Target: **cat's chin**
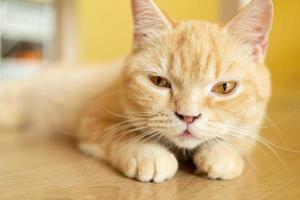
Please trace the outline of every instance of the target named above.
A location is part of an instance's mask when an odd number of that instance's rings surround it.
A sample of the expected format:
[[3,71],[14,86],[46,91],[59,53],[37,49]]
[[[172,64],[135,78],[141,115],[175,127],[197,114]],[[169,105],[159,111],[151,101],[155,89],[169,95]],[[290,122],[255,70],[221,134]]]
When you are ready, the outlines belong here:
[[175,137],[177,138],[172,138],[173,143],[175,143],[179,148],[192,149],[196,148],[198,146],[202,143],[203,143],[203,141],[197,138],[193,137],[186,138],[182,137]]

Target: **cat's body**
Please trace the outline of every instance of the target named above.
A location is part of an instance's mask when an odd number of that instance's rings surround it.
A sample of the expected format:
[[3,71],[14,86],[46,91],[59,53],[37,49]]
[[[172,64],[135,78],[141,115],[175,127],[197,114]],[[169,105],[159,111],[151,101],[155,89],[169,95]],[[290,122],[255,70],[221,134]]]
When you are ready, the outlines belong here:
[[199,172],[206,172],[210,178],[231,179],[240,175],[244,166],[242,156],[252,148],[251,139],[255,139],[262,121],[270,94],[271,87],[269,73],[263,62],[272,18],[272,2],[268,0],[256,0],[251,3],[227,25],[223,27],[212,23],[195,21],[181,22],[174,22],[165,17],[151,0],[132,0],[135,25],[135,40],[133,52],[126,60],[123,67],[83,69],[71,71],[58,71],[50,72],[26,84],[18,94],[17,101],[28,102],[17,109],[23,111],[17,119],[26,119],[28,124],[37,131],[62,131],[77,137],[79,146],[82,151],[108,161],[127,176],[143,181],[160,182],[172,177],[177,170],[178,164],[174,151],[188,150]]
[[[26,79],[15,82],[16,81],[1,82],[1,98],[0,102],[1,108],[1,124],[3,127],[16,126],[22,127],[31,131],[42,133],[53,133],[57,132],[72,133],[76,132],[78,123],[86,106],[88,105],[89,101],[102,94],[108,88],[120,77],[120,72],[122,64],[120,62],[112,64],[74,67],[63,67],[51,69],[51,67],[32,79]],[[5,123],[4,118],[11,118],[12,122]]]

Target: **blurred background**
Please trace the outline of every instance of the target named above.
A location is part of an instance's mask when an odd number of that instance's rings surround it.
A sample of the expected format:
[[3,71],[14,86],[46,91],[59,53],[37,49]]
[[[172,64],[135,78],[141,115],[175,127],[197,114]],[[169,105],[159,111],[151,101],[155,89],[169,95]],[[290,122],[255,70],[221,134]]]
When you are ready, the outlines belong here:
[[[12,0],[0,0],[0,79],[17,79],[37,73],[44,66],[58,66],[62,63],[76,64],[81,63],[90,63],[112,61],[126,56],[131,51],[132,31],[132,21],[130,9],[130,0]],[[300,85],[300,27],[299,23],[300,17],[300,0],[274,0],[275,8],[275,18],[267,59],[267,63],[271,69],[274,83],[275,91],[286,92],[296,91],[295,95],[299,97]],[[179,20],[195,19],[206,20],[223,23],[229,20],[239,8],[250,1],[248,0],[156,0],[160,7],[170,16]]]

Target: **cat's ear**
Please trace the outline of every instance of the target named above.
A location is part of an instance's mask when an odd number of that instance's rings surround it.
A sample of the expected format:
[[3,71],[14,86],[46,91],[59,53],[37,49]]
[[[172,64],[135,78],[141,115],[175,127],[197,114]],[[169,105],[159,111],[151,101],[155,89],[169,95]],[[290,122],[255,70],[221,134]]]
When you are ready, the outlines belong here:
[[271,29],[273,16],[273,5],[272,0],[252,0],[249,4],[240,11],[226,26],[226,30],[238,37],[243,41],[252,45],[253,49],[253,54],[255,57],[256,61],[260,62],[264,61],[266,51],[268,43],[268,39],[269,33]]
[[164,29],[171,29],[172,25],[170,21],[169,20],[152,0],[131,0],[132,5],[132,9],[134,24],[134,44],[138,44],[142,42],[143,40],[153,36],[160,32]]

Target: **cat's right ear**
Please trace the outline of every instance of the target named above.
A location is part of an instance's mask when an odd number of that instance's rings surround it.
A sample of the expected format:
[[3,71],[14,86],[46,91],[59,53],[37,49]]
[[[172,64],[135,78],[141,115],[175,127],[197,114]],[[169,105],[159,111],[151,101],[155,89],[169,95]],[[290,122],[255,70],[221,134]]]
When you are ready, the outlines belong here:
[[230,32],[234,35],[238,37],[243,41],[251,45],[253,49],[253,53],[255,60],[260,62],[264,61],[266,51],[268,42],[268,37],[271,29],[273,16],[273,5],[272,0],[252,0],[249,4],[238,13],[226,26],[226,30]]
[[163,30],[167,29],[171,29],[172,25],[170,21],[169,20],[152,0],[131,0],[132,4],[132,9],[134,24],[134,44],[137,45],[143,42],[145,39],[150,38],[161,32]]

